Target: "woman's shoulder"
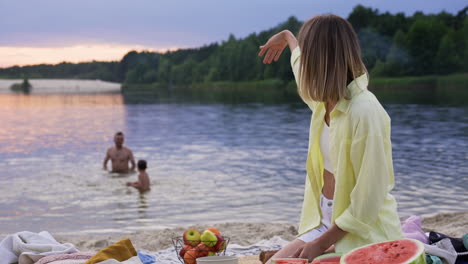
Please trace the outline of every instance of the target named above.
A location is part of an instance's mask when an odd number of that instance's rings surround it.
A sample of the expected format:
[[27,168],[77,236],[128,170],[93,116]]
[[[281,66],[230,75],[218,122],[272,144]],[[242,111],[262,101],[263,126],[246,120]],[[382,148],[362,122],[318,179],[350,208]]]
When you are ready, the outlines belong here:
[[385,124],[390,122],[390,118],[384,108],[372,92],[365,90],[352,98],[350,104],[349,113],[348,111],[349,117],[355,124],[375,124],[373,125],[381,124]]
[[365,90],[351,98],[350,103],[349,113],[356,116],[368,116],[369,112],[373,112],[382,110],[385,111],[383,107],[373,93],[367,90]]

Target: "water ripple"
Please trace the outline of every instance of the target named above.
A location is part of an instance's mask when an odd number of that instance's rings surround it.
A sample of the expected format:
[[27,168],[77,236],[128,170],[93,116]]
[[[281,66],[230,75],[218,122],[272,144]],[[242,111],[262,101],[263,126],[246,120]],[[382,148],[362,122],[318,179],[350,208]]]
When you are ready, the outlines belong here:
[[[8,104],[6,98],[2,99],[0,123],[9,129],[0,130],[0,166],[2,183],[0,201],[0,219],[3,232],[9,233],[23,230],[65,232],[78,228],[86,233],[127,232],[165,226],[195,223],[212,223],[230,221],[252,222],[277,221],[298,222],[302,204],[310,111],[303,106],[277,105],[194,105],[188,104],[124,105],[118,95],[96,96],[93,102],[105,102],[90,104],[77,97],[63,105],[46,96],[32,96],[18,104]],[[468,206],[468,121],[467,108],[450,108],[416,105],[386,105],[392,120],[392,138],[396,185],[393,193],[398,201],[401,216],[446,211],[466,210]],[[125,186],[125,182],[137,179],[135,174],[119,176],[109,175],[100,169],[105,150],[112,142],[112,134],[119,129],[127,134],[126,142],[133,150],[136,158],[148,160],[152,191],[142,194]],[[47,100],[56,102],[48,107]]]

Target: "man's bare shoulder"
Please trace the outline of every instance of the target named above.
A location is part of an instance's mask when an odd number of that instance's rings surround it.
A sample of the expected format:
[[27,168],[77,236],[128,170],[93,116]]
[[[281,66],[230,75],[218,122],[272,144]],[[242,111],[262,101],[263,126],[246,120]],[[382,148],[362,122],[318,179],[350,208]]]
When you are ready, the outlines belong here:
[[132,153],[132,150],[129,148],[125,146],[123,146],[122,149],[127,152],[130,153]]
[[112,146],[108,148],[107,151],[107,155],[113,156],[114,154],[115,156],[116,151],[116,147],[114,146]]
[[107,152],[110,152],[115,150],[116,149],[115,146],[110,146],[109,148],[108,146]]

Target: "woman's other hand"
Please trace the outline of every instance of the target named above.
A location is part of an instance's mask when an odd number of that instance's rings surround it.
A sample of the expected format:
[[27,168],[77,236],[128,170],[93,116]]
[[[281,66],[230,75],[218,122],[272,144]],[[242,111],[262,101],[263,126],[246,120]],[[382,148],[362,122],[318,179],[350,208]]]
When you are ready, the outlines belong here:
[[326,248],[323,248],[320,244],[315,241],[310,241],[312,242],[305,243],[303,247],[298,249],[291,257],[294,258],[301,258],[306,259],[310,262],[315,258],[323,254],[326,250]]

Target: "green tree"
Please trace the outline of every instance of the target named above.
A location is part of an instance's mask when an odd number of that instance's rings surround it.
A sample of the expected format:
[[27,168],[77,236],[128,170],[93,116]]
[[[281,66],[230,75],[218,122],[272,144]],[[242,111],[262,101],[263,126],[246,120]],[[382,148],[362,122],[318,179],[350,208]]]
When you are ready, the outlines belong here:
[[370,28],[365,28],[358,33],[358,37],[361,44],[362,54],[363,59],[366,66],[371,69],[376,65],[377,60],[384,61],[386,57],[391,45],[391,41],[389,37],[383,35]]
[[358,33],[361,29],[369,27],[378,14],[378,10],[377,9],[367,8],[361,5],[357,5],[353,10],[348,17],[348,21],[353,25],[354,28]]
[[468,18],[467,16],[464,20],[464,22],[463,27],[459,30],[460,34],[459,35],[461,40],[462,46],[461,45],[462,57],[462,70],[466,72],[468,71]]
[[421,75],[422,74],[431,74],[435,72],[434,64],[435,58],[439,48],[440,41],[445,34],[447,28],[440,20],[434,19],[426,19],[422,18],[415,21],[410,28],[407,36],[410,55],[414,58],[413,73]]
[[[286,28],[297,34],[303,23],[292,16],[287,21],[269,29],[240,38],[231,34],[226,41],[206,45],[199,48],[181,49],[164,53],[130,51],[118,62],[97,62],[75,63],[63,62],[56,65],[46,64],[0,69],[0,77],[9,78],[21,78],[25,76],[37,78],[71,78],[94,79],[132,83],[156,83],[160,86],[170,86],[174,84],[187,85],[197,83],[223,81],[255,81],[269,79],[279,79],[286,83],[293,80],[289,59],[289,49],[285,50],[278,62],[270,65],[264,65],[258,56],[259,46],[265,43],[272,35]],[[357,5],[350,14],[348,19],[356,30],[361,44],[363,60],[372,74],[387,76],[442,73],[468,71],[468,37],[467,6],[454,15],[446,12],[426,15],[421,12],[417,12],[410,16],[406,16],[402,13],[392,14],[388,12],[382,13],[375,9]]]
[[138,84],[141,83],[145,83],[143,78],[146,71],[144,65],[138,65],[128,70],[130,71],[126,72],[125,83],[134,83]]
[[399,76],[407,74],[409,72],[409,68],[411,61],[411,59],[406,48],[406,37],[402,30],[398,30],[395,34],[392,41],[392,46],[386,58],[386,63],[385,75],[390,76]]
[[156,78],[160,83],[164,85],[169,85],[171,82],[172,84],[172,73],[171,75],[172,67],[170,60],[164,56],[162,56],[159,63],[159,66],[156,71],[157,73],[156,72],[157,77]]
[[145,73],[143,75],[142,82],[145,83],[153,83],[157,82],[157,68],[148,68],[150,69],[146,69]]
[[437,55],[435,61],[436,67],[436,71],[439,73],[445,74],[449,73],[454,72],[460,69],[462,64],[462,50],[457,50],[457,43],[459,40],[456,36],[455,31],[452,29],[447,32],[447,34],[442,38]]
[[455,29],[459,29],[463,27],[466,19],[467,17],[468,10],[468,6],[466,6],[466,7],[459,11],[455,17],[455,22],[454,27]]
[[174,84],[184,85],[188,85],[192,84],[193,76],[193,70],[195,63],[192,59],[188,59],[182,63],[173,67],[172,72],[172,74],[174,78]]
[[127,73],[130,69],[130,68],[135,66],[137,63],[138,52],[134,51],[130,51],[123,57],[119,64],[118,69],[117,75],[117,79],[121,82],[125,81],[127,78]]
[[381,61],[382,60],[377,60],[374,66],[371,70],[370,72],[371,76],[383,76],[387,75],[387,67],[386,63]]

